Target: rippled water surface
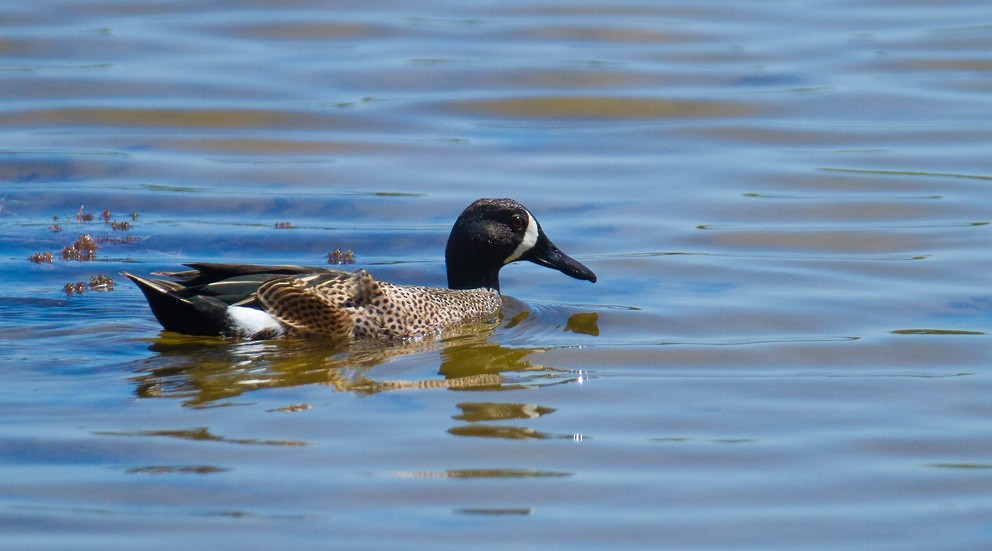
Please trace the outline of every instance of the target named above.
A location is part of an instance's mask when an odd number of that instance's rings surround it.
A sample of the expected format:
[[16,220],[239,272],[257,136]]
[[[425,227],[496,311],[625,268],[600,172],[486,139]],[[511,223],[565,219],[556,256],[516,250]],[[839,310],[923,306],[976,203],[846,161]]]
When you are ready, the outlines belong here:
[[[658,547],[987,548],[992,539],[992,13],[987,2],[480,2],[117,2],[25,2],[4,8],[0,23],[0,516],[4,548],[267,548]],[[443,248],[451,223],[464,206],[480,196],[513,196],[531,208],[555,243],[598,273],[593,285],[527,263],[503,269],[503,322],[439,342],[389,348],[367,345],[342,350],[310,341],[247,342],[185,337],[160,331],[139,291],[118,273],[175,270],[186,261],[325,264],[332,250],[353,251],[357,266],[398,283],[444,285]],[[60,258],[82,234],[97,246],[92,261]],[[114,278],[113,291],[88,287],[99,275]]]

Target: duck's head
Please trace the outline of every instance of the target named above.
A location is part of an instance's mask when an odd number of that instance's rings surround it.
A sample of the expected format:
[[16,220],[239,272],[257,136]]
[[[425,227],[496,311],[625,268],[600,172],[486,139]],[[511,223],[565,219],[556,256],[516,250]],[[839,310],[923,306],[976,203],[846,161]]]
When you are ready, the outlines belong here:
[[446,259],[448,286],[452,289],[470,289],[486,287],[499,290],[499,271],[506,264],[520,260],[527,260],[542,266],[552,268],[577,279],[596,282],[596,275],[582,264],[563,253],[550,241],[537,221],[524,206],[512,199],[479,199],[466,208],[457,219],[449,237],[446,249]]

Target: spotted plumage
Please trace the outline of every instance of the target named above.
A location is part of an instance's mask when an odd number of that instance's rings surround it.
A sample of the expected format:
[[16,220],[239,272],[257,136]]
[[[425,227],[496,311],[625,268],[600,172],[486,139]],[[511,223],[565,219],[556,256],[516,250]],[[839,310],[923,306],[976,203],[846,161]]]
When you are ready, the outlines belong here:
[[302,337],[315,337],[337,340],[369,338],[388,339],[408,339],[442,332],[447,328],[470,322],[492,320],[499,312],[501,300],[498,292],[492,289],[459,290],[414,286],[402,286],[374,280],[364,269],[351,273],[333,271],[300,277],[286,276],[271,279],[259,286],[257,293],[259,303],[264,310],[286,327],[286,334]]
[[498,274],[502,265],[523,259],[558,270],[575,278],[595,282],[596,276],[584,266],[566,255],[550,242],[536,220],[521,204],[509,199],[480,199],[464,210],[453,227],[446,250],[446,260],[449,288],[397,285],[377,280],[364,270],[349,272],[320,268],[199,263],[187,264],[192,270],[159,274],[172,279],[151,279],[125,273],[144,293],[154,314],[166,330],[199,335],[223,335],[257,339],[283,336],[322,339],[334,342],[346,342],[357,339],[405,340],[442,335],[468,323],[494,321],[499,315],[501,303]]

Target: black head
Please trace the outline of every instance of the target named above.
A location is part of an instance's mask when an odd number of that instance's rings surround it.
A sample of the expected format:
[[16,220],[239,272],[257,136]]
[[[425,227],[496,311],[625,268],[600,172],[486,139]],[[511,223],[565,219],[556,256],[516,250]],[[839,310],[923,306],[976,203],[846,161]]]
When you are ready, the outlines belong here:
[[499,290],[499,270],[506,264],[519,260],[527,260],[543,266],[558,270],[574,278],[596,282],[596,277],[593,272],[561,251],[548,239],[540,225],[525,207],[511,199],[479,199],[464,210],[455,222],[447,243],[446,258],[448,284],[450,289],[469,289],[486,287]]

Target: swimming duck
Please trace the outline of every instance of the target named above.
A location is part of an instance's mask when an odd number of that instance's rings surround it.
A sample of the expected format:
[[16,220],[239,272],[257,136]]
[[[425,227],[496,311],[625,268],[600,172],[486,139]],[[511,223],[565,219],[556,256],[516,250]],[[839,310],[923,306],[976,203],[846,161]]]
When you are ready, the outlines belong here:
[[467,322],[495,320],[501,308],[499,270],[508,263],[525,260],[554,269],[579,280],[596,281],[596,274],[561,251],[550,241],[533,215],[513,199],[478,199],[459,215],[450,233],[445,252],[448,288],[399,285],[377,280],[364,270],[350,272],[316,267],[202,263],[189,263],[189,271],[156,273],[172,279],[150,279],[123,272],[141,289],[158,321],[166,330],[193,335],[217,335],[256,339],[280,337],[322,338],[337,342],[369,338],[392,340],[438,336]]

